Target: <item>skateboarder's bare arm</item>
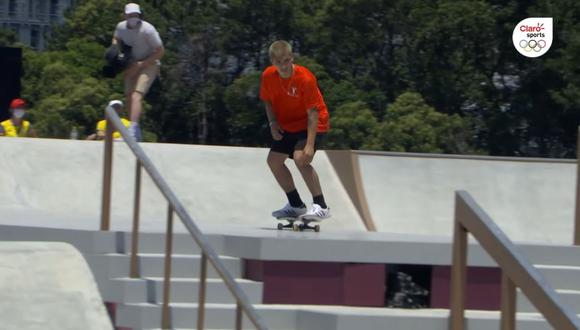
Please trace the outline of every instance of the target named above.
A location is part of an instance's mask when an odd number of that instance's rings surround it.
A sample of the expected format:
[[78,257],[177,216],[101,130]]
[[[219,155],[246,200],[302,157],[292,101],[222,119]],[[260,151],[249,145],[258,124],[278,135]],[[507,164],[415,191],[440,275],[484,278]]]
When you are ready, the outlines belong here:
[[306,146],[314,147],[318,124],[319,116],[318,109],[316,108],[312,108],[307,110],[308,118],[307,137]]
[[270,125],[274,122],[276,122],[276,119],[272,109],[272,106],[270,102],[265,101],[263,102],[266,110],[266,114]]
[[300,162],[303,167],[311,163],[314,155],[314,148],[319,116],[317,108],[312,108],[307,110],[308,117],[307,138],[306,143],[303,150],[304,154],[304,158]]
[[274,140],[281,140],[282,138],[282,134],[283,132],[279,125],[273,112],[271,103],[266,101],[265,100],[264,104],[266,111],[266,113],[271,131],[272,136]]

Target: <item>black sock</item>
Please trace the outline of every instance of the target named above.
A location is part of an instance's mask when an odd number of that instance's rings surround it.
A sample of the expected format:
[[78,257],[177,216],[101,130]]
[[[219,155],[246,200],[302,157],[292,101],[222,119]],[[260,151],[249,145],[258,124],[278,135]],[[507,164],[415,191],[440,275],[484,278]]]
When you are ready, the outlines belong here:
[[313,202],[318,205],[325,209],[327,208],[327,206],[324,199],[324,197],[321,193],[321,195],[315,196],[313,198]]
[[295,188],[294,190],[287,193],[286,193],[289,203],[292,207],[301,207],[305,206],[299,195],[299,194]]

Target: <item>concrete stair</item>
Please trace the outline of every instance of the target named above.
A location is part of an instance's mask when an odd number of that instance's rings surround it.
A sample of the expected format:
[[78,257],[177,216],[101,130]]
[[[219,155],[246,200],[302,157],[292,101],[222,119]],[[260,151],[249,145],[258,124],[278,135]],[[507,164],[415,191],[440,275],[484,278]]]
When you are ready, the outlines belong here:
[[[576,290],[563,290],[557,289],[556,291],[561,298],[563,302],[571,306],[574,312],[580,315],[580,291]],[[521,291],[519,291],[518,296],[517,307],[519,312],[538,313],[537,309],[533,305]]]
[[[406,310],[336,306],[309,306],[261,305],[262,283],[237,279],[270,329],[282,330],[291,329],[312,330],[316,329],[357,330],[385,329],[389,330],[418,329],[448,329],[448,311],[428,309],[422,310]],[[160,235],[151,234],[142,243],[143,249],[139,256],[139,265],[143,279],[127,279],[129,256],[125,254],[110,254],[95,257],[106,258],[112,266],[110,275],[121,276],[110,280],[118,301],[117,326],[139,329],[156,329],[160,326],[162,289],[163,259],[164,238]],[[200,259],[184,237],[178,254],[173,257],[173,268],[171,314],[173,328],[194,329],[197,321],[197,308],[199,264]],[[580,268],[577,264],[580,249],[572,247],[543,248],[536,246],[521,246],[532,262],[543,263],[537,266],[549,282],[576,311],[580,314],[580,292],[574,290],[580,288]],[[206,329],[234,329],[235,303],[231,295],[210,266],[208,272],[208,286],[206,306]],[[518,292],[518,328],[529,330],[543,330],[552,329],[543,318],[522,294]],[[483,330],[499,328],[499,312],[467,311],[469,330]],[[239,278],[243,275],[242,263],[238,258],[222,257],[223,262],[234,277]],[[217,238],[213,238],[219,249],[228,245]],[[246,318],[243,329],[254,329]]]
[[[92,270],[104,300],[116,304],[116,326],[136,329],[156,329],[160,328],[164,257],[164,234],[141,234],[138,263],[141,275],[138,279],[128,278],[130,261],[130,234],[114,232],[83,232],[59,229],[3,227],[0,231],[0,240],[68,241],[72,243],[82,251]],[[247,294],[270,329],[275,330],[297,329],[304,330],[324,329],[335,330],[366,330],[377,329],[396,330],[419,329],[448,330],[448,311],[431,309],[413,310],[335,306],[313,306],[267,305],[261,304],[262,284],[242,279],[243,263],[237,256],[250,259],[256,248],[249,239],[261,240],[246,233],[242,236],[211,234],[207,236],[218,253],[229,255],[220,257],[229,271]],[[194,329],[196,325],[200,261],[199,250],[191,238],[185,234],[175,234],[174,241],[171,314],[174,329]],[[543,273],[547,280],[576,311],[580,314],[580,247],[531,246],[521,245],[521,250]],[[362,250],[367,251],[393,251],[385,248],[376,241],[341,242],[336,240],[303,239],[299,241],[276,239],[277,246],[267,244],[259,248],[270,251],[274,248],[279,249],[282,257],[288,258],[287,247],[309,250],[315,260],[324,260],[338,253],[344,257],[344,251]],[[206,329],[234,329],[235,303],[231,295],[211,266],[208,266]],[[445,243],[436,243],[425,251],[421,246],[425,242],[400,242],[393,240],[387,241],[388,247],[397,249],[397,260],[403,261],[407,258],[427,265],[431,259],[427,256],[420,260],[415,250],[420,249],[423,254],[444,255],[449,248]],[[535,330],[552,329],[521,294],[518,298],[518,329]],[[499,329],[499,312],[466,311],[469,330]],[[479,265],[488,265],[483,252],[474,247],[471,251]],[[390,257],[376,252],[376,262],[388,262]],[[276,231],[260,231],[256,235],[284,235]],[[244,329],[253,329],[245,317]],[[292,256],[303,256],[299,252],[293,251]],[[353,261],[358,260],[357,256],[351,256]],[[334,249],[328,249],[330,242]]]
[[[163,303],[163,291],[164,278],[158,278],[134,279],[128,278],[112,279],[112,285],[115,289],[117,296],[114,302],[133,303]],[[185,278],[172,278],[170,296],[171,302],[178,303],[198,303],[199,287],[200,281],[196,278],[189,279]],[[227,303],[234,304],[235,300],[221,279],[213,279],[206,279],[206,303]],[[262,299],[262,283],[237,278],[236,282],[248,296],[252,303],[261,303]]]
[[[165,251],[165,233],[140,233],[139,238],[139,254],[159,254]],[[191,236],[191,235],[183,233],[174,233],[173,238],[173,254],[197,255],[201,254],[201,251],[197,244]],[[127,232],[116,232],[116,248],[119,253],[129,253],[131,250],[131,234]],[[206,238],[212,246],[216,252],[221,253],[223,250],[224,240],[223,236],[208,234]]]
[[[107,276],[112,278],[129,276],[130,270],[130,254],[112,254],[90,255],[89,258],[91,262],[99,264],[108,269]],[[172,277],[177,278],[190,278],[199,276],[201,265],[201,255],[196,255],[174,254],[172,257]],[[138,256],[138,267],[141,277],[162,277],[164,273],[165,254],[140,253]],[[220,259],[232,276],[237,277],[242,277],[242,265],[240,259],[221,255]],[[208,264],[207,276],[210,278],[219,278],[218,273]]]
[[[282,330],[294,329],[307,330],[333,329],[340,330],[374,330],[378,329],[391,330],[426,329],[433,330],[448,330],[448,311],[429,309],[407,310],[380,308],[366,308],[331,306],[307,306],[255,305],[256,309],[268,325],[269,329]],[[119,308],[120,316],[117,320],[119,326],[129,327],[136,329],[158,329],[161,321],[161,306],[152,304],[126,304]],[[235,310],[235,305],[213,304],[207,304],[206,308],[205,325],[207,329],[233,329]],[[195,329],[197,320],[197,304],[171,304],[172,328],[177,329]],[[467,311],[467,328],[471,330],[482,330],[499,329],[499,312]],[[539,314],[533,314],[519,313],[517,323],[518,329],[535,330],[548,330],[552,329]],[[243,329],[254,329],[248,320],[244,318]]]
[[[161,324],[161,304],[146,304],[122,304],[118,309],[117,326],[128,327],[134,329],[146,329],[159,328]],[[205,328],[210,329],[234,329],[235,323],[235,312],[236,308],[235,304],[220,304],[206,303],[205,308]],[[297,329],[295,326],[296,316],[293,310],[289,310],[282,308],[272,308],[271,306],[259,305],[256,308],[270,329],[278,329],[282,330]],[[197,304],[175,303],[170,304],[170,311],[172,322],[172,327],[177,328],[195,328],[197,323]],[[247,317],[244,317],[244,329],[253,329]]]
[[[565,303],[571,306],[574,312],[580,314],[580,267],[576,266],[558,265],[536,265],[536,267],[544,276],[549,284],[553,287]],[[536,314],[537,310],[522,292],[518,290],[517,306],[519,312],[532,312]]]
[[[580,290],[580,266],[552,265],[535,265],[538,270],[544,275],[547,280],[554,288],[564,290]],[[576,264],[580,265],[580,260],[578,260]]]
[[[534,265],[544,277],[549,285],[555,290],[562,299],[562,301],[570,306],[574,312],[580,315],[580,247],[560,247],[555,254],[553,250],[551,254],[546,253],[548,249],[543,250],[536,247],[530,249],[533,254],[530,258],[533,261],[539,261],[544,263]],[[537,309],[528,299],[522,291],[518,288],[517,297],[517,310],[521,313],[538,313]]]
[[[156,248],[162,248],[163,244],[157,243],[151,239],[142,243],[144,250],[148,252],[138,254],[138,266],[141,276],[137,278],[129,278],[130,262],[130,255],[122,253],[111,253],[86,256],[94,271],[103,297],[106,301],[116,303],[116,326],[138,329],[153,328],[161,325],[157,321],[161,316],[159,307],[163,301],[163,279],[165,256]],[[199,277],[201,265],[201,256],[192,254],[182,254],[191,248],[184,243],[179,250],[180,254],[174,254],[172,258],[171,299],[172,306],[197,306],[199,293]],[[213,321],[216,325],[216,329],[226,329],[225,324],[231,319],[229,327],[233,329],[235,309],[235,300],[213,267],[208,262],[206,285],[206,303],[208,307],[208,326]],[[242,279],[243,264],[239,258],[220,256],[221,260],[252,303],[259,304],[262,300],[262,283]],[[192,325],[187,323],[188,317],[180,313],[192,313],[176,307],[172,314],[172,318],[176,324]],[[284,311],[277,311],[276,315],[272,316],[272,321],[287,325],[280,316]]]

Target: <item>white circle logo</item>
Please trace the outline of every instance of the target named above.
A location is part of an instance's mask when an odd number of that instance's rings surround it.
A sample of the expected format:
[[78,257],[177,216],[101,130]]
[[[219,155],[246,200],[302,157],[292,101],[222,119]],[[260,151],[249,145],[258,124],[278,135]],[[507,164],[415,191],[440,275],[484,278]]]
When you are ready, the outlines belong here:
[[550,49],[553,39],[553,19],[550,17],[534,17],[525,19],[518,23],[514,29],[512,37],[514,46],[519,53],[527,57],[533,58],[542,56]]

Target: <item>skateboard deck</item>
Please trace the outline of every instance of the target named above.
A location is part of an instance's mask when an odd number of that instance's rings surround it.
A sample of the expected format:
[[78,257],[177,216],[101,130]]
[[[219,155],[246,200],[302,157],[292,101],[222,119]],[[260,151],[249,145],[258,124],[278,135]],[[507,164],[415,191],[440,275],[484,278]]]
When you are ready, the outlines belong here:
[[277,217],[277,221],[286,221],[289,223],[285,224],[281,222],[277,224],[277,230],[282,230],[285,228],[292,228],[293,231],[297,231],[312,230],[316,232],[320,232],[320,227],[318,224],[313,226],[309,223],[316,222],[320,222],[320,220],[301,217]]

